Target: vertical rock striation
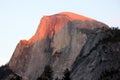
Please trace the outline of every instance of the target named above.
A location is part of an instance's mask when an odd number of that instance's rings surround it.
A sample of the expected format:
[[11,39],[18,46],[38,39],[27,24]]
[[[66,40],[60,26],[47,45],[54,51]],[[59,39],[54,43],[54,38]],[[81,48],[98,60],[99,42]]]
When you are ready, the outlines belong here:
[[120,36],[120,30],[115,29],[111,29],[103,30],[102,28],[102,30],[98,32],[94,31],[95,33],[91,35],[88,36],[92,37],[94,38],[89,38],[87,42],[77,58],[76,59],[76,60],[72,66],[72,68],[70,76],[71,80],[119,80],[120,78],[120,39],[119,34]]
[[107,34],[103,33],[102,32],[102,28],[104,28],[109,29],[107,25],[104,24],[93,19],[69,12],[63,12],[61,13],[49,16],[44,16],[41,21],[36,32],[33,37],[29,40],[28,41],[24,40],[21,40],[18,44],[8,65],[9,65],[10,69],[21,76],[24,80],[35,80],[42,75],[45,70],[46,65],[47,66],[51,66],[50,67],[52,71],[52,76],[53,80],[58,79],[63,79],[65,70],[69,70],[73,73],[70,74],[71,80],[96,80],[99,78],[93,78],[94,75],[95,77],[95,73],[91,74],[90,73],[93,69],[93,67],[92,68],[90,67],[95,65],[97,66],[96,61],[100,61],[98,60],[104,57],[95,57],[101,55],[102,55],[101,49],[104,48],[99,45],[98,47],[98,43],[105,39]]

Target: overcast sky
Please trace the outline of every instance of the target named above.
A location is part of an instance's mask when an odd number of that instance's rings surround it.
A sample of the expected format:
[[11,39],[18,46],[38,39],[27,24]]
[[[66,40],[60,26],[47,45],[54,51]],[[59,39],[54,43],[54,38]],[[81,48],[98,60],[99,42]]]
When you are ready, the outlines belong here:
[[120,27],[120,0],[0,0],[0,65],[7,63],[12,55],[18,42],[22,39],[29,39],[35,32],[42,16],[45,15],[49,15],[61,12],[66,11],[77,13],[85,16],[90,17],[97,20],[105,23],[110,26]]

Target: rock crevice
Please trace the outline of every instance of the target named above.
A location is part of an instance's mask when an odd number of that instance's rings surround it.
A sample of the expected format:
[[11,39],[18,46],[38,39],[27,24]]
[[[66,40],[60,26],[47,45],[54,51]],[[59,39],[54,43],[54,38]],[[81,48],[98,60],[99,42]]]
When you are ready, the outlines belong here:
[[[110,61],[106,62],[103,62],[110,58],[108,57],[106,56],[105,52],[109,53],[109,49],[112,49],[112,47],[108,48],[107,46],[106,50],[103,46],[103,45],[108,46],[108,42],[104,44],[102,42],[106,41],[109,37],[111,33],[112,32],[104,32],[110,29],[109,28],[106,24],[105,24],[90,18],[89,18],[69,12],[64,12],[49,16],[44,16],[41,21],[36,32],[33,37],[29,40],[28,41],[24,40],[20,41],[16,47],[16,48],[11,59],[8,64],[10,69],[14,72],[22,76],[23,80],[35,80],[39,79],[52,80],[60,80],[64,79],[77,80],[97,80],[101,78],[107,74],[103,71],[110,70],[108,71],[111,75],[111,70],[114,66],[107,68],[110,66]],[[116,46],[117,42],[114,44],[110,44],[110,46]],[[52,71],[51,75],[46,73],[50,71]],[[109,66],[104,68],[103,69],[104,64],[106,67],[107,63]],[[113,57],[110,56],[111,58],[112,59],[116,61]],[[101,73],[105,73],[102,76]],[[113,60],[113,64],[115,65],[114,62]],[[118,45],[118,49],[119,51],[119,49]],[[102,50],[105,49],[105,51]],[[110,54],[112,54],[111,51]],[[116,57],[116,56],[117,55],[113,56]],[[118,33],[119,35],[119,30]],[[97,72],[97,77],[96,75]],[[49,79],[46,78],[51,78]]]

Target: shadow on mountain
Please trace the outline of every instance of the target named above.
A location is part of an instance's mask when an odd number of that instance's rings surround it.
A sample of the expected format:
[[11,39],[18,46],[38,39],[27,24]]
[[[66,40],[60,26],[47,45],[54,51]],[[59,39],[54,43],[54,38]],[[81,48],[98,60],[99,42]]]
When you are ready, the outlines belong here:
[[89,53],[85,54],[86,50],[85,52],[87,45],[86,47],[87,43],[82,50],[80,55],[77,58],[73,65],[72,70],[70,76],[72,79],[73,80],[120,80],[120,36],[119,38],[120,34],[120,30],[116,28],[112,28],[114,29],[102,29],[102,31],[98,34],[104,34],[105,36],[105,38],[100,40],[99,41],[92,49],[90,49]]
[[0,69],[0,80],[21,80],[23,79],[16,74],[10,69],[9,68],[7,65],[3,65],[5,66],[1,66]]
[[[55,79],[58,80],[120,80],[120,30],[116,28],[108,29],[104,29],[104,28],[97,34],[101,34],[105,35],[104,39],[99,40],[99,41],[95,46],[90,49],[89,53],[85,53],[86,51],[86,49],[84,49],[88,46],[87,42],[86,44],[82,49],[82,50],[71,67],[72,67],[71,70],[66,69],[63,74],[64,74],[63,78],[61,79]],[[22,80],[22,77],[21,77],[15,73],[10,69],[8,65],[5,65],[0,67],[0,80]],[[49,65],[44,68],[44,72],[36,79],[39,80],[53,80],[53,76],[54,74],[50,66],[51,65]]]

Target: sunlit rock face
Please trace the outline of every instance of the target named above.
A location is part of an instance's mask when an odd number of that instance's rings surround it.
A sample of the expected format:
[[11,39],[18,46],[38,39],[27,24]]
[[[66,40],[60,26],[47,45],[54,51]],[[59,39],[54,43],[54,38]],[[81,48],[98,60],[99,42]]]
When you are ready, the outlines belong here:
[[[104,24],[93,19],[89,18],[76,14],[69,12],[63,12],[53,15],[49,16],[45,16],[42,18],[37,30],[33,37],[29,40],[28,41],[24,40],[21,40],[16,47],[12,57],[9,62],[9,66],[14,72],[18,74],[25,80],[35,80],[42,75],[46,66],[50,66],[53,72],[53,76],[52,74],[53,79],[62,79],[64,76],[64,74],[63,74],[66,69],[71,70],[72,70],[74,63],[75,65],[76,58],[81,54],[81,50],[85,47],[84,46],[86,47],[84,55],[87,55],[92,48],[101,40],[105,38],[105,36],[101,34],[96,36],[97,32],[98,33],[101,31],[97,28],[108,28],[108,26]],[[70,74],[74,76],[70,79],[76,80],[78,79],[73,79],[76,75]],[[95,34],[95,35],[91,35],[94,34]]]

